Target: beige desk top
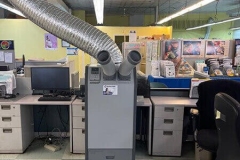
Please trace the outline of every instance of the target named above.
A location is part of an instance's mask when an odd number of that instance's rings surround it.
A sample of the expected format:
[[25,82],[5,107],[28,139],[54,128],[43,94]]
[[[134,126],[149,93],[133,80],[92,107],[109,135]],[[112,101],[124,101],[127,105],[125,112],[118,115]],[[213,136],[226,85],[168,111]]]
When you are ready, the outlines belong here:
[[[137,102],[137,106],[142,107],[148,107],[152,106],[152,104],[149,98],[144,98],[144,101],[142,102]],[[79,99],[75,99],[73,103],[71,104],[76,105],[82,105],[86,103],[81,101],[83,100]]]
[[0,105],[11,105],[18,104],[17,101],[18,101],[24,97],[26,96],[24,95],[17,95],[16,98],[10,98],[8,99],[0,98]]
[[75,105],[85,105],[85,102],[82,102],[82,99],[80,99],[76,98],[73,102],[72,104]]
[[[75,96],[73,96],[72,101],[38,101],[38,98],[42,96],[40,95],[20,95],[22,96],[17,96],[17,98],[5,99],[0,99],[0,105],[18,104],[33,105],[72,105],[70,104],[81,105],[86,103],[81,101],[83,100],[79,99],[75,99]],[[148,107],[152,106],[152,104],[149,98],[144,98],[144,101],[142,102],[137,102],[137,106],[142,107]]]
[[169,105],[183,106],[186,107],[196,107],[196,103],[198,99],[191,99],[187,97],[172,97],[156,96],[152,96],[151,99],[152,101],[155,106],[160,105],[168,106]]
[[144,102],[137,102],[137,106],[140,107],[151,107],[152,105],[152,104],[149,98],[144,98]]
[[38,101],[38,98],[42,96],[40,95],[27,95],[14,103],[17,103],[15,104],[28,105],[71,105],[75,97],[75,96],[72,97],[72,101]]

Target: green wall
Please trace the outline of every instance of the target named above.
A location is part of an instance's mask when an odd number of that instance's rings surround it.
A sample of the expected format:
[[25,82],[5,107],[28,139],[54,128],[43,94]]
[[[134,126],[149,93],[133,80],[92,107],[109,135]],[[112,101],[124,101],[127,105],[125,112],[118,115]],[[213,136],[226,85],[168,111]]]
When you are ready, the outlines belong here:
[[[105,15],[104,18],[104,22],[103,26],[129,26],[129,16],[117,15]],[[90,15],[86,15],[86,22],[87,22],[95,26],[97,26],[96,18],[94,14],[93,16],[92,14]]]
[[86,18],[85,11],[83,10],[73,10],[72,12],[72,16],[73,15],[79,18],[80,18],[80,19],[85,21],[85,16]]
[[[173,26],[173,38],[178,39],[178,38],[191,39],[200,38],[204,38],[206,33],[206,28],[197,29],[197,30],[188,31],[184,30],[188,27],[192,27],[195,22],[196,26],[198,23],[201,24],[206,24],[208,20],[210,17],[215,18],[215,12],[211,12],[213,13],[206,13],[202,14],[196,13],[188,13],[182,16],[176,18],[171,21],[164,24],[163,25],[169,26]],[[232,24],[235,22],[230,22],[226,23],[217,25],[211,27],[210,39],[214,38],[221,39],[232,39],[233,37],[233,33],[229,28],[234,25]],[[125,15],[126,16],[120,15],[116,16],[112,15],[105,15],[104,19],[104,23],[103,26],[129,26],[129,16]],[[154,23],[155,19],[154,15],[145,15],[143,20],[144,24],[144,26],[148,26]],[[87,22],[95,26],[97,25],[95,15],[91,14],[93,15],[86,14],[85,18],[86,22]],[[216,15],[217,20],[223,20],[228,18],[228,15],[225,13],[221,13],[221,12]],[[159,15],[159,19],[160,19],[166,16],[166,15],[161,14],[163,15]]]
[[[169,25],[174,24],[174,21],[180,23],[184,23],[185,21],[185,27],[183,28],[177,27],[173,25],[173,38],[181,38],[186,39],[191,38],[189,39],[198,38],[204,38],[206,33],[207,28],[206,27],[204,28],[188,31],[184,30],[189,27],[193,27],[197,25],[197,23],[204,24],[208,23],[208,19],[211,17],[215,19],[215,13],[211,13],[199,14],[193,13],[195,14],[187,14],[183,16],[181,16],[168,23]],[[232,39],[233,37],[233,33],[230,29],[234,22],[227,22],[229,23],[225,23],[217,25],[212,26],[209,38],[210,39],[214,38],[219,39]],[[229,18],[227,14],[225,13],[218,13],[216,17],[217,18],[216,21],[224,20]],[[191,23],[195,22],[195,25],[191,25]]]

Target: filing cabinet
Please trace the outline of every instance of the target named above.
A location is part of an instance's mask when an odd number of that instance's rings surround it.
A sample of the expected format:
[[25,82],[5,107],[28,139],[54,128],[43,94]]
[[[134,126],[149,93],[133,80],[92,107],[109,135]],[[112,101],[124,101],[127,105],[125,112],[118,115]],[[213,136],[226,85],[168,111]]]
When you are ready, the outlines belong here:
[[81,99],[76,99],[72,104],[72,152],[75,153],[85,153],[85,103],[80,100]]
[[152,151],[152,155],[163,156],[181,156],[182,142],[183,119],[184,110],[184,106],[172,105],[168,105],[164,104],[155,97],[156,98],[152,98],[153,106],[154,106],[153,123],[153,134]]
[[9,104],[0,105],[0,153],[23,153],[26,148],[27,148],[34,138],[33,114],[32,108],[31,106],[17,105],[9,103]]

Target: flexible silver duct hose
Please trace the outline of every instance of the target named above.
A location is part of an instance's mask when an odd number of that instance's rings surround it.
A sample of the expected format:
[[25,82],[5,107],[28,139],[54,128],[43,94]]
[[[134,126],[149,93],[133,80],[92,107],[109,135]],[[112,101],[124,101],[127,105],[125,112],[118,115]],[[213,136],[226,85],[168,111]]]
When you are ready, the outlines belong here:
[[109,36],[93,26],[84,21],[81,20],[75,17],[70,14],[63,11],[53,5],[49,3],[45,0],[8,0],[13,6],[19,10],[30,20],[40,27],[49,32],[77,47],[97,59],[97,54],[101,51],[105,50],[105,51],[109,52],[114,63],[118,63],[122,62],[122,56],[121,52],[116,44]]
[[102,51],[98,53],[97,56],[98,63],[101,64],[102,69],[104,74],[108,76],[114,76],[116,72],[116,69],[114,64],[112,60],[111,59],[110,54],[106,51]]
[[[206,29],[206,33],[204,39],[209,39],[209,38],[211,31],[212,26],[208,26]],[[208,23],[213,23],[214,21],[214,20],[211,16],[208,21]]]
[[122,76],[128,76],[130,75],[132,70],[136,65],[140,63],[141,59],[141,54],[137,51],[133,51],[135,50],[131,51],[130,50],[129,54],[128,54],[126,59],[121,64],[119,68],[119,74]]

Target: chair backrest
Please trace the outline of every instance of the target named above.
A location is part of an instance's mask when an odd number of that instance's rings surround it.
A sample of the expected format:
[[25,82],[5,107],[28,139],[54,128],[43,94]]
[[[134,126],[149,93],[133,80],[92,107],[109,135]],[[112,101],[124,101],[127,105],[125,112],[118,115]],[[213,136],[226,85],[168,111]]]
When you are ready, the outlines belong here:
[[234,99],[230,96],[224,93],[218,93],[215,97],[214,108],[215,106],[216,112],[216,124],[218,131],[218,141],[219,143],[217,153],[217,160],[239,160],[240,158],[240,104]]
[[199,98],[197,102],[197,106],[199,111],[199,123],[197,127],[199,130],[204,129],[216,129],[215,119],[214,106],[214,99],[216,94],[221,92],[225,93],[229,95],[235,99],[240,102],[240,82],[235,81],[226,79],[222,79],[218,80],[212,80],[200,83],[198,87],[198,90]]

